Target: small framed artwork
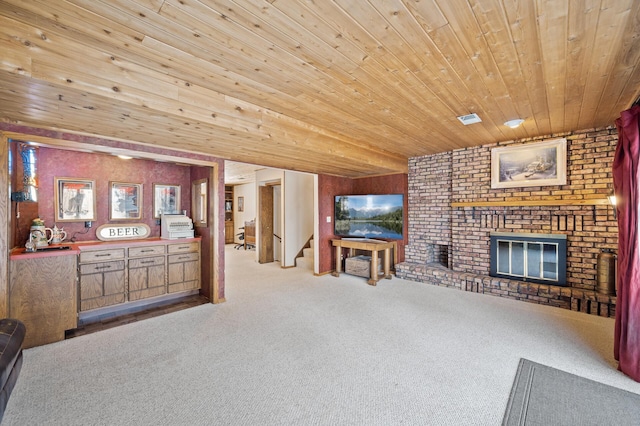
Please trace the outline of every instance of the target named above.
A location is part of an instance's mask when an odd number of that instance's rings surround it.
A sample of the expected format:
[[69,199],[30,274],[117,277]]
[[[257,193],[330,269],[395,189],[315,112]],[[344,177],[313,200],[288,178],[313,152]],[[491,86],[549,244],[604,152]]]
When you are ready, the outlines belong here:
[[491,149],[491,188],[504,188],[537,186],[560,185],[566,184],[566,138],[560,138],[543,142],[496,148]]
[[88,221],[96,221],[96,205],[95,184],[94,180],[78,178],[54,178],[55,184],[55,222]]
[[244,197],[239,195],[237,204],[238,206],[238,210],[239,212],[243,212],[244,210]]
[[153,184],[153,206],[154,218],[160,218],[162,214],[179,214],[181,211],[181,189],[180,185],[158,184]]
[[142,202],[143,198],[142,189],[142,184],[134,183],[110,182],[109,215],[109,220],[119,220],[142,219]]

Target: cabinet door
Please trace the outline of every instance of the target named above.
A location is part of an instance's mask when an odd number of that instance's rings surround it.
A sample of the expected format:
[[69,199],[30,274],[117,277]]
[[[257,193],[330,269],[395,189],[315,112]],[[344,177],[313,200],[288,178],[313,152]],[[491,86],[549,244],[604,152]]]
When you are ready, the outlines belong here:
[[235,238],[234,231],[234,222],[229,220],[225,222],[225,243],[230,244],[230,243],[234,243],[234,236]]
[[103,262],[92,264],[86,264],[80,265],[80,311],[84,311],[125,302],[126,294],[125,278],[126,277],[124,260],[111,262]]
[[199,288],[200,266],[199,257],[199,253],[185,253],[187,254],[173,255],[169,256],[168,275],[168,289],[169,293],[180,291],[195,289]]
[[26,324],[26,334],[23,347],[28,348],[65,339],[65,330],[77,328],[77,316],[76,259],[75,254],[66,256],[44,256],[37,258],[14,260],[10,261],[10,273],[8,313],[9,317],[18,319]]
[[165,261],[162,255],[157,257],[149,257],[129,260],[129,301],[136,300],[156,296],[166,293],[165,276]]

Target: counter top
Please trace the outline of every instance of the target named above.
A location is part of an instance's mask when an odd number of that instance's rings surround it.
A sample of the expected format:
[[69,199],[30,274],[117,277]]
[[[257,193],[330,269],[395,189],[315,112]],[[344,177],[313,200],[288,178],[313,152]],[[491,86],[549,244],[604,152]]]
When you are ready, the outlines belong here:
[[[170,239],[163,239],[159,237],[152,237],[147,239],[135,240],[105,241],[87,241],[71,243],[54,244],[50,245],[44,249],[40,249],[35,252],[26,253],[24,247],[13,248],[10,252],[10,260],[17,260],[46,257],[55,256],[78,255],[81,251],[108,248],[114,248],[140,246],[159,244],[201,241],[201,237]],[[55,249],[59,247],[69,247],[69,249]]]
[[[53,245],[49,245],[45,250],[40,249],[34,252],[26,252],[24,247],[19,247],[15,248],[10,251],[10,260],[18,260],[38,258],[46,257],[59,256],[77,255],[79,251],[76,244],[57,244]],[[62,249],[59,247],[69,247],[69,249]]]

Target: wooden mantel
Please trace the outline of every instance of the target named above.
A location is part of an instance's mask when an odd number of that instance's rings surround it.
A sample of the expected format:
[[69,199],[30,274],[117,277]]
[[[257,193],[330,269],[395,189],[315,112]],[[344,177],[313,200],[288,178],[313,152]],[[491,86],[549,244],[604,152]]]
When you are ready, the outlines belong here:
[[451,202],[451,208],[478,207],[514,207],[537,206],[571,206],[608,205],[610,204],[607,198],[600,198],[596,199],[551,199],[539,200],[495,201],[484,201],[462,202]]

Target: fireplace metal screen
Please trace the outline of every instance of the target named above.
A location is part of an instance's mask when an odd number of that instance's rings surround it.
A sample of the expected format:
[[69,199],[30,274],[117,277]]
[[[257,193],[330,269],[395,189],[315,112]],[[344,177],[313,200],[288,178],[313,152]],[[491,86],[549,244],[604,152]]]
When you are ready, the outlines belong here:
[[490,276],[500,277],[518,280],[558,285],[566,285],[566,235],[533,234],[513,233],[491,233],[491,261]]

